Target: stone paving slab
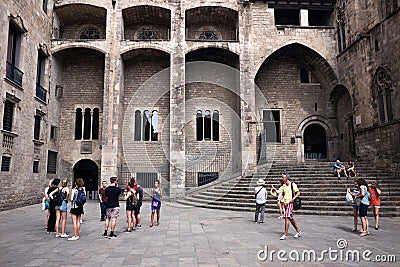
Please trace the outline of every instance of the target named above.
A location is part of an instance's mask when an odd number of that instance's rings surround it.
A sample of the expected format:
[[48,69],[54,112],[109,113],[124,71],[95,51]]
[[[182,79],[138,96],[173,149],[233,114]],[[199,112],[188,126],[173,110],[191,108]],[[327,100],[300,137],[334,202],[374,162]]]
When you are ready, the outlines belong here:
[[[113,240],[102,238],[104,223],[99,221],[99,204],[90,200],[85,206],[84,224],[81,225],[81,239],[77,241],[68,241],[47,233],[44,229],[46,213],[40,210],[40,205],[36,205],[0,212],[0,266],[213,266],[392,266],[398,266],[397,262],[377,262],[367,261],[362,258],[363,251],[370,250],[372,254],[367,256],[373,260],[377,255],[386,256],[394,256],[396,261],[400,261],[400,218],[381,218],[381,227],[378,231],[371,228],[369,237],[361,237],[351,232],[353,217],[319,216],[302,215],[295,218],[304,235],[297,239],[293,238],[294,230],[290,228],[288,239],[284,241],[279,240],[283,230],[283,221],[277,219],[277,214],[266,214],[266,224],[254,224],[253,213],[215,210],[189,207],[163,202],[160,226],[148,228],[150,216],[150,202],[145,202],[142,208],[142,222],[143,228],[131,233],[124,233],[126,222],[124,203],[121,207],[121,215],[117,222],[116,233],[118,237]],[[346,260],[346,255],[360,254],[360,261]],[[71,216],[67,217],[67,234],[72,232]],[[323,260],[319,261],[322,250],[326,250]],[[317,253],[315,258],[307,256],[313,252]],[[260,253],[267,250],[268,258],[263,260],[265,253]],[[370,224],[374,225],[374,219],[370,217]],[[278,253],[281,249],[281,253],[282,259],[278,258]],[[294,260],[298,252],[300,260]],[[339,245],[338,249],[338,239],[343,239]],[[329,256],[329,248],[331,252],[331,260]],[[301,260],[302,253],[306,257]],[[338,258],[334,259],[335,254]]]

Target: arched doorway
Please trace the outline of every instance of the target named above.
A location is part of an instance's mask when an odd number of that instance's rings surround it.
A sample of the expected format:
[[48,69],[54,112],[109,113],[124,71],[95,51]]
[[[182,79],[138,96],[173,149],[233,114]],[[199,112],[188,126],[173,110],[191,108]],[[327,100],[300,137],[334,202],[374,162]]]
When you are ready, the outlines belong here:
[[321,125],[317,124],[308,125],[304,131],[304,159],[327,159],[327,141],[325,129]]
[[98,167],[94,161],[87,159],[82,159],[76,163],[73,169],[74,170],[74,181],[76,180],[75,179],[82,178],[84,181],[85,188],[87,192],[87,195],[89,199],[94,199],[98,198],[96,193],[98,189]]

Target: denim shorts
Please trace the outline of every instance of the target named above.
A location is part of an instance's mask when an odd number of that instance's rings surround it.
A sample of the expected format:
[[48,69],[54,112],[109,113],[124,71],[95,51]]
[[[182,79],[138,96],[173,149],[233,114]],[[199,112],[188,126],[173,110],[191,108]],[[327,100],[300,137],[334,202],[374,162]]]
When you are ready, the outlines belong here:
[[60,210],[62,212],[67,212],[67,201],[63,200],[62,205],[60,206],[55,206],[55,210]]

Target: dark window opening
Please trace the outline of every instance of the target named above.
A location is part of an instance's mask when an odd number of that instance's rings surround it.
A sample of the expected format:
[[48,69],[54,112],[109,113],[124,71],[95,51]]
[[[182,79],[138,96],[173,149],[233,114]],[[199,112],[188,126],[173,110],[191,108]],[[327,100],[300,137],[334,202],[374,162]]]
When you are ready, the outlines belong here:
[[389,92],[391,91],[387,92],[386,97],[386,103],[387,109],[386,107],[387,113],[387,118],[388,122],[392,122],[393,120],[392,102],[391,99],[391,92]]
[[150,112],[147,110],[145,110],[143,114],[144,114],[143,119],[143,133],[144,141],[150,141],[150,127],[151,123]]
[[309,75],[307,70],[302,68],[300,70],[300,79],[301,83],[310,83]]
[[52,140],[56,140],[57,138],[57,127],[55,126],[51,126],[50,131],[50,139]]
[[134,141],[140,141],[141,139],[141,124],[142,126],[141,119],[141,112],[138,110],[136,110],[135,113],[135,126]]
[[218,179],[219,175],[219,173],[217,172],[198,172],[198,186],[201,186],[212,182]]
[[274,11],[275,21],[275,25],[288,25],[299,26],[300,24],[300,10],[298,9],[275,9]]
[[75,140],[79,140],[82,139],[82,110],[81,108],[77,108],[76,111],[75,128]]
[[379,108],[380,122],[383,123],[386,121],[385,116],[385,114],[384,101],[382,92],[379,92],[378,95],[378,104]]
[[39,161],[37,160],[36,159],[33,163],[33,173],[39,173]]
[[9,172],[10,170],[11,161],[11,157],[7,156],[2,156],[1,169],[2,172]]
[[211,140],[211,112],[208,110],[205,111],[204,120],[204,140]]
[[346,28],[344,23],[342,24],[341,25],[341,35],[342,49],[343,51],[346,47],[346,34],[345,32]]
[[316,102],[314,106],[316,112],[317,110],[318,112],[318,106]]
[[332,11],[320,10],[309,10],[308,13],[309,25],[312,26],[330,26],[331,20],[330,20],[332,13]]
[[45,13],[47,13],[47,10],[48,0],[43,0],[42,4],[42,8]]
[[264,137],[266,142],[281,142],[280,127],[280,111],[278,110],[264,110],[263,113],[264,133]]
[[212,127],[213,137],[213,141],[219,141],[219,114],[217,110],[214,110],[213,116]]
[[375,42],[375,52],[378,52],[379,50],[379,45],[378,40],[375,40],[374,44]]
[[91,121],[91,112],[90,108],[86,108],[85,110],[84,117],[83,134],[83,139],[90,139]]
[[57,172],[57,152],[52,151],[48,151],[48,158],[47,173],[52,174],[56,174]]
[[17,84],[17,85],[22,86],[22,82],[23,72],[18,69],[20,57],[21,37],[22,33],[10,22],[9,27],[8,45],[7,52],[7,58],[6,77]]
[[34,138],[35,140],[39,140],[40,138],[40,132],[41,116],[37,115],[35,115],[34,120]]
[[202,111],[198,110],[196,114],[196,131],[197,141],[202,141],[203,139],[203,120]]
[[12,130],[13,117],[14,109],[15,104],[12,102],[8,100],[6,100],[4,104],[3,124],[3,129],[11,132]]
[[92,139],[94,140],[98,140],[99,138],[99,110],[98,108],[94,108],[93,111],[93,117],[92,134]]

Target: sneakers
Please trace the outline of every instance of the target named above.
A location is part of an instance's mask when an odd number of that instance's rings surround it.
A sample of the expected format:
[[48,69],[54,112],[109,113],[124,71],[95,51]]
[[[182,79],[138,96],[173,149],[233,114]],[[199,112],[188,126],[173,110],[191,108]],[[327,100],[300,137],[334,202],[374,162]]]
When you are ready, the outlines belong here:
[[107,237],[110,239],[112,239],[118,237],[113,233],[109,233],[111,234]]
[[132,230],[126,229],[125,232],[130,233],[131,231]]
[[141,229],[143,227],[141,225],[137,225],[136,228],[137,229]]
[[287,236],[286,235],[282,235],[280,239],[281,240],[286,240]]
[[56,238],[61,237],[61,234],[56,234],[55,236]]
[[107,238],[108,238],[108,237],[107,233],[103,233],[102,237]]
[[66,234],[61,234],[60,237],[63,238],[68,238],[69,236],[69,235],[65,233]]
[[78,236],[73,236],[69,238],[68,237],[68,241],[75,241],[80,239],[80,237]]
[[299,237],[303,234],[301,232],[302,231],[298,232],[292,237],[297,238]]
[[281,219],[279,220],[283,219],[283,216],[282,215],[277,217],[279,218],[277,219]]

